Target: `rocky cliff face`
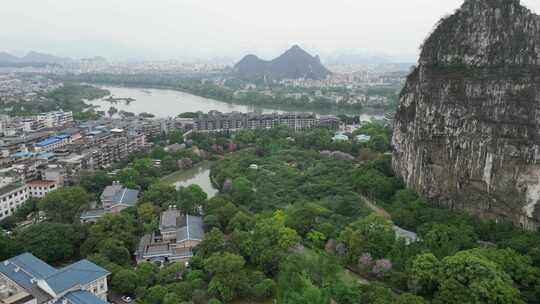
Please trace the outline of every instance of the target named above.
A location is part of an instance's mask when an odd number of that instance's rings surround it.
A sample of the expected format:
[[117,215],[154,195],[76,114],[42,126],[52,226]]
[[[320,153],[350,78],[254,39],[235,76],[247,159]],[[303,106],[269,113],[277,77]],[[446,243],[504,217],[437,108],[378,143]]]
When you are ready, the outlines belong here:
[[423,46],[418,66],[409,76],[401,97],[395,120],[393,142],[395,148],[393,165],[397,174],[403,178],[407,185],[435,201],[450,207],[468,210],[490,218],[509,219],[530,229],[536,228],[540,222],[540,16],[534,14],[520,4],[519,0],[468,0],[452,15],[442,20]]

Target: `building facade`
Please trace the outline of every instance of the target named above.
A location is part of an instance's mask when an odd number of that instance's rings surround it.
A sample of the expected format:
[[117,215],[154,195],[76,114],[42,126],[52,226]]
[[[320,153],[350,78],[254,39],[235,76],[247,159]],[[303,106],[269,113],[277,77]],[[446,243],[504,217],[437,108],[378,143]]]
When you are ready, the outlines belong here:
[[17,182],[5,186],[0,189],[0,221],[14,214],[17,208],[19,208],[30,196],[27,186],[21,182]]

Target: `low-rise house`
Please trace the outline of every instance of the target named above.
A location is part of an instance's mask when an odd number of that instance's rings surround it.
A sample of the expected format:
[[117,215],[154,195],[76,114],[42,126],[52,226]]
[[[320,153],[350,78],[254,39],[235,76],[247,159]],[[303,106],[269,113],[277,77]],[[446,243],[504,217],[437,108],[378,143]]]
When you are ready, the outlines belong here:
[[361,134],[357,136],[356,135],[355,140],[359,143],[366,143],[370,141],[371,137],[371,136],[363,134]]
[[104,209],[110,213],[118,213],[123,210],[127,208],[136,206],[138,199],[139,190],[128,189],[118,182],[113,182],[113,185],[106,187],[102,193],[100,197],[101,202]]
[[118,213],[127,208],[137,206],[139,192],[138,190],[128,189],[118,182],[114,182],[112,186],[107,186],[102,193],[100,197],[101,203],[101,207],[85,211],[81,214],[80,219],[82,223],[92,223],[98,221],[96,220],[108,213]]
[[203,222],[201,217],[182,214],[179,210],[172,208],[161,213],[159,231],[154,232],[146,235],[141,238],[138,249],[136,253],[136,258],[138,263],[146,261],[166,263],[176,261],[187,262],[193,255],[193,248],[199,244],[204,238]]
[[46,196],[49,193],[57,189],[58,187],[56,182],[51,180],[35,180],[26,183],[28,190],[28,192],[31,197],[42,198]]
[[336,133],[332,139],[335,142],[348,141],[349,139],[350,138],[346,135],[342,133]]
[[109,272],[87,260],[83,260],[60,269],[56,269],[29,253],[25,253],[0,263],[0,303],[5,304],[106,304],[108,291],[107,279]]

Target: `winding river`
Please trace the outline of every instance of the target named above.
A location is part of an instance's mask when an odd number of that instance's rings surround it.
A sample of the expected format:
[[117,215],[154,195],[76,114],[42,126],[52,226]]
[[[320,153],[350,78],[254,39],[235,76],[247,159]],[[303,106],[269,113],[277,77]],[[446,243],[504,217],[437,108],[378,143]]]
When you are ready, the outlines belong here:
[[216,110],[224,113],[236,111],[241,112],[277,113],[290,112],[311,112],[323,115],[331,114],[335,115],[339,114],[360,115],[361,120],[381,119],[385,113],[373,113],[362,110],[338,109],[326,108],[282,108],[272,109],[258,106],[242,105],[228,103],[212,99],[206,98],[175,90],[134,88],[110,86],[103,86],[102,88],[109,90],[114,98],[132,98],[136,100],[130,103],[118,102],[113,104],[104,99],[93,100],[87,102],[106,112],[112,105],[119,110],[121,110],[138,114],[144,112],[150,113],[160,117],[173,117],[184,112],[196,112],[200,111],[206,113],[212,110]]

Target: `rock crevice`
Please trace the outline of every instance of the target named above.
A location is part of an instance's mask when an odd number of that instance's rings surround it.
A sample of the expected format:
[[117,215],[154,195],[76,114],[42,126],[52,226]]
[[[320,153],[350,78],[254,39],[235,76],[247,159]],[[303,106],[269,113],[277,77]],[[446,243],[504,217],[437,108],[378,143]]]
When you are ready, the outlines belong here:
[[402,92],[395,120],[393,141],[394,151],[393,165],[395,170],[409,186],[435,201],[452,208],[464,209],[490,218],[507,219],[535,230],[540,220],[540,17],[521,5],[519,0],[466,0],[460,9],[450,16],[444,18],[423,45],[418,65],[410,75]]

